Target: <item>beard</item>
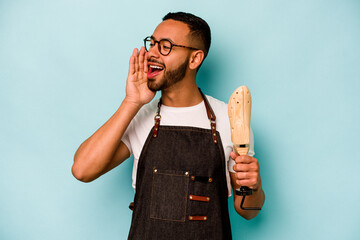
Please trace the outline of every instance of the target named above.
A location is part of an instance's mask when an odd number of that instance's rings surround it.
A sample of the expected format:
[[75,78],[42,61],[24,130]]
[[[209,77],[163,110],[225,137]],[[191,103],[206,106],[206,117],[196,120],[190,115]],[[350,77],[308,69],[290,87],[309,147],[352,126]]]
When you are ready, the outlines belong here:
[[148,80],[148,87],[151,91],[155,91],[164,90],[170,87],[180,81],[185,77],[186,72],[189,62],[189,57],[187,57],[183,63],[177,68],[173,70],[169,71],[164,70],[164,75],[158,82],[160,83],[156,83],[155,81]]

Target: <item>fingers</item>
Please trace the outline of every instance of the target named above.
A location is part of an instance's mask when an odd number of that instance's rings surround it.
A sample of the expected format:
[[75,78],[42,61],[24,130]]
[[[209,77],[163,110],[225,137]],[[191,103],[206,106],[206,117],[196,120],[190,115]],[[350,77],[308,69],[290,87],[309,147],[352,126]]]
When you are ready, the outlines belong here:
[[245,155],[242,155],[240,156],[232,152],[231,151],[230,155],[233,160],[234,158],[235,163],[233,167],[233,170],[237,172],[250,172],[248,171],[258,172],[259,170],[259,166],[258,162],[256,158]]
[[[139,58],[138,49],[136,48],[137,49],[133,51],[136,52],[135,57],[135,72],[138,72],[139,70]],[[134,54],[133,55],[134,57]]]
[[242,155],[240,156],[232,152],[230,155],[232,159],[234,159],[236,163],[234,164],[233,169],[235,172],[236,184],[240,185],[241,186],[247,186],[251,188],[252,189],[256,189],[259,183],[260,176],[259,171],[259,165],[257,159],[246,155]]
[[147,61],[148,57],[148,53],[146,52],[145,51],[145,55],[144,59],[145,57],[144,64],[144,72],[147,73],[148,71],[148,59]]
[[252,179],[236,180],[236,184],[240,186],[245,186],[250,188],[251,189],[257,189],[259,185],[259,182],[254,178],[250,178]]
[[240,155],[233,153],[235,152],[231,152],[230,155],[230,156],[234,161],[236,158],[237,157]]
[[235,160],[236,163],[248,164],[253,162],[257,162],[257,159],[249,156],[248,155],[244,155],[238,156],[240,155],[233,153],[235,152],[231,152],[230,155],[230,157],[234,160]]
[[252,163],[253,164],[236,164],[233,166],[233,170],[236,172],[258,172],[258,166],[256,164]]
[[140,52],[136,47],[133,51],[133,53],[131,57],[130,56],[129,67],[129,74],[134,74],[137,72],[143,72],[147,73],[148,69],[147,62],[148,64],[147,57],[147,52],[146,52],[144,47],[143,46],[140,50]]
[[[145,53],[145,48],[143,47],[141,47],[139,54],[139,71],[144,71],[145,61],[146,60]],[[147,66],[147,63],[146,64]]]
[[136,47],[133,51],[133,53],[131,57],[130,56],[129,65],[129,73],[128,73],[129,75],[134,74],[136,70],[135,68],[135,64],[137,53],[137,49]]
[[239,180],[245,180],[256,179],[258,175],[258,173],[256,172],[236,172],[235,175],[236,175],[236,179]]
[[260,181],[260,176],[259,172],[237,172],[233,175],[235,175],[235,181],[237,185],[242,186],[246,186],[252,189],[254,189],[258,188]]

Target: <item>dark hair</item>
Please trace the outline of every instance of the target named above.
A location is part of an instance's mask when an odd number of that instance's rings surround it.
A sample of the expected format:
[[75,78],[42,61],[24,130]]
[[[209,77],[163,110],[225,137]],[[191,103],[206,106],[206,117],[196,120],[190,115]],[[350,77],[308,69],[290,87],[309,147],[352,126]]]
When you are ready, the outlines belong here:
[[179,12],[173,13],[170,12],[162,18],[163,21],[172,19],[173,20],[182,22],[188,25],[189,29],[190,29],[190,33],[193,37],[197,38],[201,41],[202,41],[205,49],[203,49],[205,54],[204,59],[205,59],[209,51],[210,46],[211,42],[211,33],[209,25],[202,19],[201,18],[189,13],[181,12]]

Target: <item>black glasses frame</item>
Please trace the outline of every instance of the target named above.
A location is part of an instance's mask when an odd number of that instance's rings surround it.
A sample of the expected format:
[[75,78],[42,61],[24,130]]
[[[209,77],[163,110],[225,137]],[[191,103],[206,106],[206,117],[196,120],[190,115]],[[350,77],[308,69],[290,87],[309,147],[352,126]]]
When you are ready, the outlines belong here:
[[[201,50],[199,49],[187,46],[182,45],[178,45],[171,42],[170,40],[166,39],[162,39],[158,41],[154,40],[153,37],[149,36],[145,38],[144,41],[145,50],[148,52],[151,49],[147,49],[146,44],[146,42],[151,41],[155,42],[154,43],[154,48],[157,43],[158,45],[158,49],[160,54],[164,56],[165,56],[169,55],[171,51],[174,46],[177,47],[187,48],[193,50]],[[160,44],[162,42],[166,42],[170,43],[170,49],[168,53],[166,54],[162,53],[161,47]]]

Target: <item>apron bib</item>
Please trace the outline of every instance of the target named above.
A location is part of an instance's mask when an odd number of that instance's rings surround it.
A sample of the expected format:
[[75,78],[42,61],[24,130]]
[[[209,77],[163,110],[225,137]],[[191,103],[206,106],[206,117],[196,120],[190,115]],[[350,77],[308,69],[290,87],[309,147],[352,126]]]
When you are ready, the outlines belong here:
[[231,239],[231,232],[228,208],[228,192],[225,173],[226,169],[223,149],[219,133],[216,131],[215,116],[205,96],[202,93],[211,125],[211,129],[177,126],[160,126],[160,112],[161,100],[160,100],[154,126],[150,132],[141,153],[138,165],[136,183],[136,189],[132,222],[128,239],[143,240],[152,239],[156,240],[189,239]]

